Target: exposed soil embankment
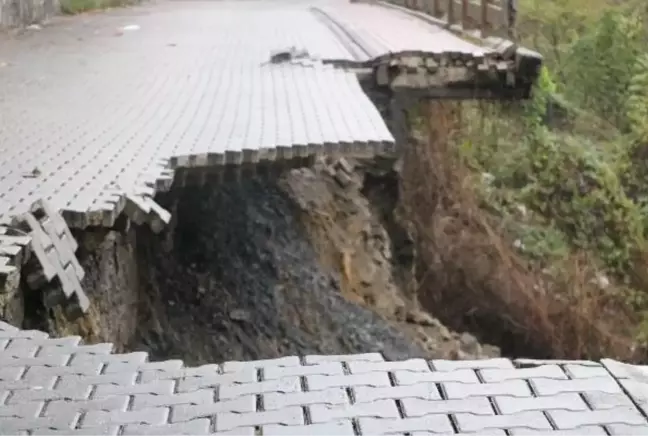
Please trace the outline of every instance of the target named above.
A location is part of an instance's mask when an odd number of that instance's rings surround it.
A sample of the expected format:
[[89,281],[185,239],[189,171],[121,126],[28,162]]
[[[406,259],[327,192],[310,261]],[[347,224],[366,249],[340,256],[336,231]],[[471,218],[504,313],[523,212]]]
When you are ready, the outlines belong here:
[[[246,180],[199,188],[176,189],[157,199],[174,214],[172,224],[162,235],[155,235],[145,228],[77,235],[84,247],[80,255],[88,273],[84,285],[93,302],[93,309],[86,319],[70,324],[55,313],[45,316],[33,302],[27,306],[29,327],[45,328],[56,334],[80,334],[91,341],[113,341],[120,350],[147,350],[156,359],[181,358],[191,364],[228,360],[262,359],[290,354],[383,352],[386,358],[469,358],[498,355],[498,348],[480,345],[472,335],[452,333],[418,306],[415,274],[416,250],[407,230],[397,219],[398,179],[391,161],[359,163],[344,161],[318,162],[315,167],[293,170],[276,180]],[[47,319],[47,326],[33,321]]]

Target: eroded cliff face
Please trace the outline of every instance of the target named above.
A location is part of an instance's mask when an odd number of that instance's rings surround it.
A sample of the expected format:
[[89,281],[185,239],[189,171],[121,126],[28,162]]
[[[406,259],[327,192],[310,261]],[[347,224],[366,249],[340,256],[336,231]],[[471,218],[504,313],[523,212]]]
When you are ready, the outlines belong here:
[[413,236],[398,216],[398,176],[393,161],[339,161],[319,161],[314,167],[292,170],[273,180],[246,180],[205,187],[172,190],[157,200],[174,214],[172,224],[162,235],[155,235],[145,228],[76,235],[84,248],[80,255],[87,273],[84,286],[94,304],[91,313],[84,319],[71,324],[57,313],[44,314],[34,302],[27,304],[27,324],[58,334],[80,334],[90,341],[113,341],[120,350],[146,350],[156,359],[180,358],[191,364],[228,360],[262,359],[290,354],[383,352],[390,359],[414,357],[441,358],[469,358],[498,355],[498,348],[480,345],[472,335],[452,333],[418,305]]

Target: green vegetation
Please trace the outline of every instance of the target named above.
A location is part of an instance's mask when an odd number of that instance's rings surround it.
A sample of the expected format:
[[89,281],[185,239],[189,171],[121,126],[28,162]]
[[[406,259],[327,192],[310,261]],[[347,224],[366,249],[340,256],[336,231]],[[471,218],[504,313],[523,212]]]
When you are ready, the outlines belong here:
[[61,0],[60,4],[61,6],[61,11],[65,14],[73,15],[93,10],[125,6],[135,3],[133,0]]
[[[576,256],[587,259],[589,281],[596,284],[606,302],[606,316],[613,317],[620,313],[630,313],[632,343],[645,346],[648,338],[648,133],[648,5],[642,1],[600,0],[521,0],[518,30],[521,44],[536,50],[545,56],[545,64],[532,102],[503,106],[495,104],[463,105],[464,126],[458,140],[464,164],[471,169],[481,206],[501,221],[505,235],[510,235],[517,252],[532,265],[555,279],[565,274],[566,268]],[[594,317],[602,317],[602,313],[590,313]]]

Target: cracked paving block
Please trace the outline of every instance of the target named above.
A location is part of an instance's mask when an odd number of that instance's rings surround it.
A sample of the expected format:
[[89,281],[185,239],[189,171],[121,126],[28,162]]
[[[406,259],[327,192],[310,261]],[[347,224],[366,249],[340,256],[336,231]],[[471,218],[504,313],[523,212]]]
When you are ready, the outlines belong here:
[[[31,247],[42,269],[31,272],[26,278],[32,288],[37,288],[57,277],[60,287],[51,288],[46,296],[46,305],[51,306],[63,303],[67,305],[66,310],[72,317],[78,317],[88,310],[90,302],[81,287],[80,280],[84,277],[84,272],[75,255],[77,245],[61,218],[43,200],[32,205],[31,212],[25,213],[15,219],[16,223],[21,223],[30,229]],[[35,215],[42,216],[40,222]]]

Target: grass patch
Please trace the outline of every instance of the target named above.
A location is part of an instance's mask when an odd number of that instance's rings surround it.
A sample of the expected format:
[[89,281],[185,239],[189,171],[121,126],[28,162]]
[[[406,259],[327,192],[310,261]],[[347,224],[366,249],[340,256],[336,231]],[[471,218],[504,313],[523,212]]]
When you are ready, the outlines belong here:
[[418,228],[423,264],[420,276],[422,302],[452,328],[480,331],[511,354],[561,358],[595,358],[610,356],[632,361],[645,361],[648,342],[648,87],[648,8],[644,2],[604,0],[522,0],[518,33],[523,44],[546,55],[546,62],[532,100],[524,103],[429,103],[412,116],[412,130],[417,133],[405,159],[404,185],[406,213]]

